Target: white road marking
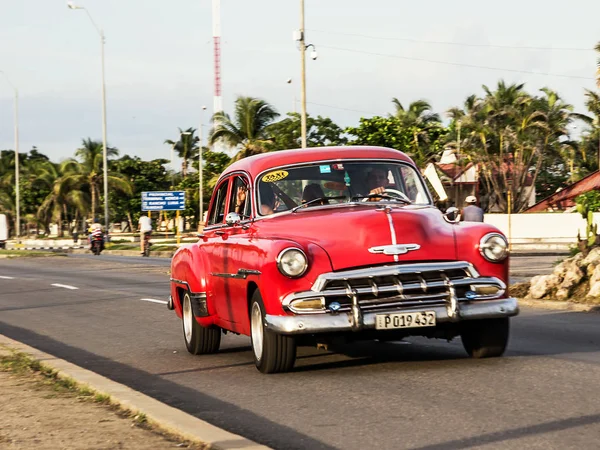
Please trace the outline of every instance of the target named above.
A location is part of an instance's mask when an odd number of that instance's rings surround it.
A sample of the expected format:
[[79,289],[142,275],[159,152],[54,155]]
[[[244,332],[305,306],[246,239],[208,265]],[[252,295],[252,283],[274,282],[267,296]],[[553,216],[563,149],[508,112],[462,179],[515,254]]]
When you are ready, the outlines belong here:
[[61,284],[55,283],[56,284],[51,284],[51,286],[63,288],[71,290],[78,290],[79,288],[74,286]]
[[0,279],[5,279],[10,280],[14,279],[14,277],[6,276],[0,276]]
[[163,300],[159,300],[147,298],[142,298],[141,301],[145,301],[150,302],[162,304],[167,304],[168,302]]

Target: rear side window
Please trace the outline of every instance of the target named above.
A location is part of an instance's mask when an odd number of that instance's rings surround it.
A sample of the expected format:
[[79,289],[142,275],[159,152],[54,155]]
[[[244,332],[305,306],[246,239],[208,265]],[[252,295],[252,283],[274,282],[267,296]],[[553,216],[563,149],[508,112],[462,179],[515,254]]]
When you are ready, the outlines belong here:
[[221,184],[215,194],[215,198],[210,212],[208,218],[208,225],[214,225],[224,223],[228,186],[229,188],[229,178]]

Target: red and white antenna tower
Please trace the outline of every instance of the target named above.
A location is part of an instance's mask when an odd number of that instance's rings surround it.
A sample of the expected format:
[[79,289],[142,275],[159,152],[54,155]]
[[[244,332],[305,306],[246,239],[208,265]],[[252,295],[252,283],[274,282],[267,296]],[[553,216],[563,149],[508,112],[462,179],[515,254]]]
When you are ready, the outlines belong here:
[[223,111],[223,107],[221,87],[221,33],[220,10],[220,0],[212,0],[213,26],[214,57],[214,113]]

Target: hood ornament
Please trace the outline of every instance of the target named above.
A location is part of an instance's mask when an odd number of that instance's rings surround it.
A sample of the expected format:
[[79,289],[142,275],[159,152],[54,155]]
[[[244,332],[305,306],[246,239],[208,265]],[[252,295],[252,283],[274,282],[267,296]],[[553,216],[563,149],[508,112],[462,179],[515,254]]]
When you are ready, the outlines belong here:
[[410,251],[419,250],[421,245],[415,244],[393,244],[391,245],[387,245],[372,247],[368,249],[370,253],[378,254],[393,255],[393,256],[405,254]]

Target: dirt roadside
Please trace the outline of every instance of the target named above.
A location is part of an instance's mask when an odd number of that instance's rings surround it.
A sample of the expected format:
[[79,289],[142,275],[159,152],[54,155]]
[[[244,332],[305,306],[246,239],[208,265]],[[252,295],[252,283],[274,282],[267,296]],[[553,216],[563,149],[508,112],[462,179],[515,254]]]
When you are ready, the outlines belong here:
[[190,449],[201,449],[206,447],[164,433],[149,425],[143,415],[134,416],[110,404],[110,399],[78,386],[68,380],[58,379],[53,373],[29,358],[4,350],[0,347],[0,449],[91,449],[95,450],[122,449],[140,450],[185,448]]

